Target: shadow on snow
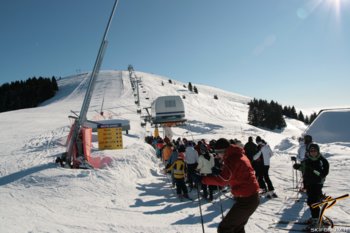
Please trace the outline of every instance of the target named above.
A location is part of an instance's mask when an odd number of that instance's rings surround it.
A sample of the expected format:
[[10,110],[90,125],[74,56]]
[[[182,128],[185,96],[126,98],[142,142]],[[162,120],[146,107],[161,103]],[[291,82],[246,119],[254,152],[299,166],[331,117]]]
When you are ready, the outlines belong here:
[[49,164],[44,164],[30,168],[17,172],[14,173],[0,178],[0,186],[6,185],[10,183],[14,182],[32,174],[39,172],[43,170],[54,168],[57,168],[57,164],[53,163],[47,163]]
[[[143,213],[148,215],[159,214],[168,214],[173,213],[180,212],[184,209],[189,208],[196,209],[198,213],[190,214],[184,218],[172,223],[172,225],[186,225],[199,224],[201,223],[201,219],[199,207],[199,203],[197,197],[197,191],[195,190],[189,193],[190,197],[194,198],[194,201],[179,201],[176,195],[176,190],[170,186],[170,180],[164,176],[160,177],[159,173],[157,176],[161,182],[157,183],[143,184],[138,184],[137,189],[141,191],[140,197],[156,197],[156,199],[149,200],[145,201],[144,198],[137,198],[134,203],[136,204],[129,206],[133,208],[142,207],[160,207],[159,209],[150,211],[144,211]],[[203,219],[204,223],[210,223],[209,227],[217,228],[219,222],[212,223],[214,218],[219,217],[221,222],[221,208],[225,211],[232,207],[232,199],[224,199],[220,202],[218,197],[219,193],[215,194],[217,201],[209,203],[201,198],[201,207],[203,211]]]

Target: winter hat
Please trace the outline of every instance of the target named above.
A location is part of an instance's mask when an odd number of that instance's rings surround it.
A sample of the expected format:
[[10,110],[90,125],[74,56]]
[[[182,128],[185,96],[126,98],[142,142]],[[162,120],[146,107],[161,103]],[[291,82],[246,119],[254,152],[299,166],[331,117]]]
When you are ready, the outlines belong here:
[[216,140],[214,139],[210,140],[209,143],[210,147],[214,148],[216,143]]
[[186,149],[185,145],[180,145],[178,149],[179,152],[185,152],[186,150]]
[[307,144],[311,143],[312,141],[312,136],[310,135],[305,135],[304,138],[304,143]]
[[253,138],[251,136],[248,138],[248,142],[253,142]]
[[165,135],[164,142],[168,144],[169,142],[170,144],[170,139],[166,136]]
[[260,141],[262,140],[260,136],[257,136],[256,139],[256,143],[262,142]]
[[195,145],[196,144],[192,141],[188,141],[188,144],[187,145],[191,147],[194,147]]
[[208,153],[208,149],[205,144],[202,143],[200,146],[200,154],[204,154]]
[[224,153],[226,149],[230,146],[230,142],[226,139],[225,138],[221,138],[217,140],[214,147],[215,148],[215,152],[218,153]]
[[319,145],[317,144],[312,143],[311,145],[310,143],[309,150],[309,151],[314,150],[316,150],[319,154],[320,150]]

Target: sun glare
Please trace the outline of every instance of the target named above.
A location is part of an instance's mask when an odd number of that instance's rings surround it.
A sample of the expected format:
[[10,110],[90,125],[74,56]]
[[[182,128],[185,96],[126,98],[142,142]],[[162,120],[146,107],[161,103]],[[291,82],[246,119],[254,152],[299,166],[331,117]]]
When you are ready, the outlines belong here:
[[349,3],[349,0],[327,0],[327,5],[329,5],[329,7],[333,8],[333,9],[335,12],[336,16],[339,20],[340,17],[340,13],[341,15],[342,8],[346,7],[345,5]]
[[323,9],[327,11],[333,15],[339,23],[341,16],[342,11],[344,11],[346,6],[350,1],[350,0],[313,0],[311,1],[310,1],[302,7],[297,10],[297,14],[300,19],[305,19],[311,15],[316,9]]
[[331,4],[333,4],[334,9],[335,7],[336,16],[339,17],[340,15],[341,0],[329,0]]

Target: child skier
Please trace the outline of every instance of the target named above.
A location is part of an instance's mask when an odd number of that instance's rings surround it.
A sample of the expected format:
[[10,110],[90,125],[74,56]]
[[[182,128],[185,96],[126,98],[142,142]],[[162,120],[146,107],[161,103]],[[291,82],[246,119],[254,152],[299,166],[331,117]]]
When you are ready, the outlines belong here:
[[173,172],[174,180],[175,178],[176,188],[177,194],[180,199],[185,198],[189,198],[188,193],[188,192],[185,181],[186,169],[186,165],[184,161],[184,154],[185,153],[181,152],[178,154],[178,158],[168,169],[167,167],[166,171],[171,171]]
[[312,143],[309,147],[309,154],[301,164],[295,163],[292,168],[302,171],[304,182],[305,188],[308,196],[307,203],[309,206],[311,212],[311,216],[310,227],[315,228],[319,227],[318,223],[320,212],[320,207],[312,208],[311,209],[311,205],[321,201],[323,195],[322,190],[325,179],[329,172],[329,164],[326,158],[323,157],[320,153],[320,147],[316,144]]

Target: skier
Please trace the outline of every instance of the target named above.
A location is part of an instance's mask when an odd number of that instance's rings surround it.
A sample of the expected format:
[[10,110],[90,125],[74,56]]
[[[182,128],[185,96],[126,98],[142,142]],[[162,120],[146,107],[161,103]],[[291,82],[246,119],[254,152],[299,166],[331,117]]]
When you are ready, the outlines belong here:
[[259,176],[262,176],[263,170],[263,163],[262,159],[260,160],[253,160],[253,156],[258,152],[258,148],[257,144],[255,144],[252,137],[250,136],[248,139],[248,141],[244,146],[245,153],[250,161],[255,172],[256,177],[258,180]]
[[254,168],[253,160],[253,156],[258,152],[258,148],[256,144],[253,142],[253,138],[251,136],[248,138],[248,142],[244,145],[244,149],[246,154],[253,166]]
[[171,142],[167,142],[165,146],[163,147],[162,154],[162,159],[164,164],[167,164],[167,162],[169,159],[173,151],[173,147],[174,148]]
[[182,198],[189,198],[188,193],[188,191],[185,183],[186,169],[186,165],[184,161],[184,158],[185,156],[183,152],[179,152],[181,153],[178,153],[178,158],[170,167],[165,170],[168,171],[172,171],[175,180],[176,186],[176,190],[177,194],[181,201]]
[[318,228],[318,221],[320,213],[320,207],[312,208],[311,209],[311,205],[321,201],[323,195],[322,190],[325,179],[329,172],[329,164],[326,158],[321,155],[319,145],[313,143],[309,145],[309,155],[305,159],[303,163],[297,163],[293,165],[293,168],[302,171],[303,175],[304,182],[308,198],[307,199],[307,204],[309,205],[311,213],[310,226],[312,228]]
[[[198,159],[198,165],[196,169],[199,173],[201,178],[202,177],[209,176],[212,174],[212,168],[214,167],[215,163],[213,155],[209,153],[209,152],[205,144],[202,143],[200,146],[200,155]],[[201,184],[201,187],[203,191],[203,197],[208,200],[211,201],[213,200],[213,191],[215,190],[215,186],[208,185],[210,186],[204,185],[206,184]],[[208,187],[209,189],[209,199],[208,196]]]
[[187,144],[185,154],[186,155],[185,159],[186,165],[187,163],[188,173],[187,180],[189,184],[190,192],[193,188],[195,183],[196,174],[195,176],[195,170],[198,164],[198,154],[196,150],[194,148],[195,143],[193,141],[189,141]]
[[[312,137],[311,135],[304,135],[304,136],[301,141],[300,147],[298,148],[297,159],[301,162],[299,163],[303,163],[303,162],[308,155],[309,157],[309,147],[312,142],[313,142]],[[305,186],[304,181],[302,181],[303,185],[304,186],[300,188],[300,191],[305,191]]]
[[303,141],[302,142],[298,150],[297,158],[299,161],[303,161],[309,154],[309,147],[311,143],[313,143],[311,135],[305,135],[301,141]]
[[218,227],[218,233],[245,233],[244,227],[248,221],[249,217],[254,213],[259,204],[259,186],[255,176],[254,171],[247,156],[244,154],[244,150],[236,145],[231,145],[227,139],[221,138],[215,143],[215,151],[218,155],[223,157],[223,163],[221,172],[219,176],[209,176],[203,177],[202,182],[207,185],[216,185],[220,186],[231,185],[231,192],[235,198],[235,202]]
[[158,136],[157,138],[156,149],[156,155],[158,159],[159,157],[159,160],[162,156],[162,151],[164,146],[164,142],[163,139]]
[[268,197],[277,197],[276,193],[274,192],[274,188],[271,180],[269,176],[270,160],[270,159],[273,155],[273,153],[270,147],[265,141],[261,139],[262,140],[257,142],[260,148],[260,151],[255,155],[254,155],[253,159],[256,160],[262,159],[263,161],[263,165],[262,169],[261,174],[258,174],[258,180],[260,188],[266,193]]
[[[170,157],[167,162],[166,166],[165,167],[166,169],[170,167],[178,158],[178,155],[179,151],[175,148],[173,148],[173,151]],[[175,187],[175,183],[176,184],[173,171],[172,170],[171,175],[172,186]]]

